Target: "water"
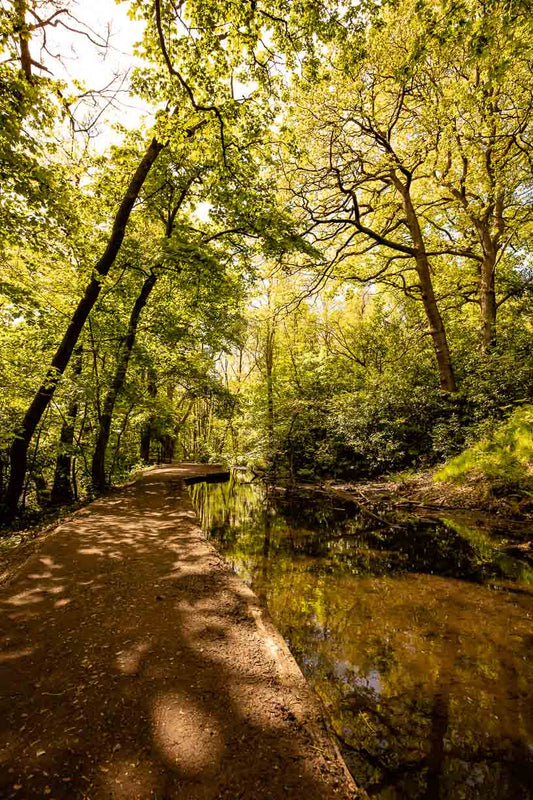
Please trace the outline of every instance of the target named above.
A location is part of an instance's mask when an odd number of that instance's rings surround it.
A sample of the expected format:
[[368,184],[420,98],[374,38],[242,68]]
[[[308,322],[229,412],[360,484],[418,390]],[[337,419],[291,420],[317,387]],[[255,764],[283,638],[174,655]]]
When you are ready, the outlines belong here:
[[533,622],[533,567],[527,562],[526,532],[511,531],[466,517],[440,519],[380,518],[379,510],[362,511],[360,507],[310,493],[291,496],[233,477],[226,484],[198,484],[190,490],[206,532],[233,567],[263,601],[308,680],[321,699],[331,727],[357,783],[379,800],[506,800],[533,798]]

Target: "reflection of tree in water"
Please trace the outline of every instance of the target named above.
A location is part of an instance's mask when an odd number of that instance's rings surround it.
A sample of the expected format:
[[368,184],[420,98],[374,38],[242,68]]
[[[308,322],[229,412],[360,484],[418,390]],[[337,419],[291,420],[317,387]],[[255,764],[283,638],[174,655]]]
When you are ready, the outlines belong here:
[[[316,613],[304,624],[298,607],[296,583],[284,590],[273,587],[268,603],[280,628],[285,632],[285,620],[290,621],[289,637],[292,649],[324,703],[330,721],[341,742],[348,764],[370,795],[385,798],[526,798],[532,763],[526,745],[533,740],[532,722],[520,710],[531,709],[531,670],[527,661],[527,618],[508,595],[501,596],[477,586],[420,574],[399,579],[350,579],[322,591],[321,602],[327,609],[325,616]],[[315,634],[322,620],[327,620],[329,635],[326,640]],[[357,603],[348,607],[341,601],[351,591],[358,591]],[[513,649],[508,649],[510,630],[515,634]]]
[[[446,758],[445,741],[449,720],[450,679],[445,679],[426,711],[413,700],[404,709],[410,720],[394,719],[394,704],[384,712],[374,692],[361,689],[355,692],[351,702],[340,707],[349,717],[358,712],[358,721],[363,723],[371,734],[368,743],[356,746],[348,740],[345,730],[337,736],[345,752],[345,757],[356,775],[368,774],[366,785],[370,796],[388,797],[390,792],[385,791],[395,788],[407,797],[414,797],[432,800],[440,797],[440,785]],[[418,720],[417,730],[413,736],[413,720]],[[424,728],[427,728],[427,739],[424,744]],[[419,737],[420,747],[415,746]],[[403,722],[408,722],[402,727],[398,726]]]
[[486,532],[451,521],[406,522],[399,530],[326,502],[318,513],[312,502],[295,503],[265,492],[260,486],[224,486],[208,487],[202,500],[203,527],[216,535],[217,545],[262,598],[307,676],[321,698],[353,774],[370,795],[384,800],[446,798],[473,800],[527,798],[532,765],[528,744],[533,742],[533,724],[530,717],[532,672],[528,650],[533,602],[527,584],[505,584],[506,591],[495,591],[478,584],[487,576],[529,577],[526,568],[502,555]]

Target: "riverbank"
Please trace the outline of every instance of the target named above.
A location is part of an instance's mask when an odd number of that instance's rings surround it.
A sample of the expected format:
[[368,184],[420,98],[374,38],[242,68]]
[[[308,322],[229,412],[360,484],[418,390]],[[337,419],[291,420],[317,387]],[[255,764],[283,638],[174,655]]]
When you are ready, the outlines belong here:
[[283,641],[254,595],[210,545],[200,530],[183,480],[203,470],[213,474],[218,468],[191,465],[155,469],[143,475],[138,482],[91,503],[46,537],[1,593],[2,689],[0,703],[0,793],[3,797],[135,800],[185,797],[189,800],[305,797],[311,800],[365,797],[354,785],[336,748],[326,731],[318,703]]
[[441,511],[463,511],[495,514],[512,522],[531,522],[533,518],[533,498],[527,493],[517,490],[502,491],[486,480],[478,478],[460,484],[449,481],[434,481],[435,469],[396,476],[384,476],[373,481],[341,482],[334,479],[323,481],[319,483],[304,483],[288,484],[284,487],[330,494],[343,499],[391,510],[395,509]]
[[526,520],[533,518],[533,497],[517,488],[503,489],[482,476],[477,476],[460,483],[442,480],[434,480],[435,470],[400,477],[400,480],[392,482],[392,492],[400,498],[396,502],[401,503],[403,499],[410,505],[435,506],[445,509],[477,511],[494,514],[511,519]]

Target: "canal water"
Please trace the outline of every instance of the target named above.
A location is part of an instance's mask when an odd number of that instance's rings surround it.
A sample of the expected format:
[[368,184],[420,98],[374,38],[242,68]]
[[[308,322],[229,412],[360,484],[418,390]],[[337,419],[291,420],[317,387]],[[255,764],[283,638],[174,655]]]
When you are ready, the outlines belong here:
[[226,483],[195,485],[189,489],[207,535],[237,573],[261,599],[323,705],[346,762],[355,779],[371,797],[387,800],[524,800],[533,796],[533,567],[528,557],[528,530],[502,528],[501,522],[464,516],[426,518],[392,515],[311,492],[290,493],[233,475]]

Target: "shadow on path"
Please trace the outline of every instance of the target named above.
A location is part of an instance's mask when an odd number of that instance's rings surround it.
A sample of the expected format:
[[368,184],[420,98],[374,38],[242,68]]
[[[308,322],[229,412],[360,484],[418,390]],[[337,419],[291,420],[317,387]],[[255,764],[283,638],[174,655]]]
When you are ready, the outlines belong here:
[[321,725],[313,697],[279,637],[262,617],[255,597],[233,574],[201,534],[182,481],[199,468],[169,467],[147,472],[138,483],[89,505],[51,536],[0,596],[0,798],[178,799],[191,800],[214,798],[337,798],[357,796]]

